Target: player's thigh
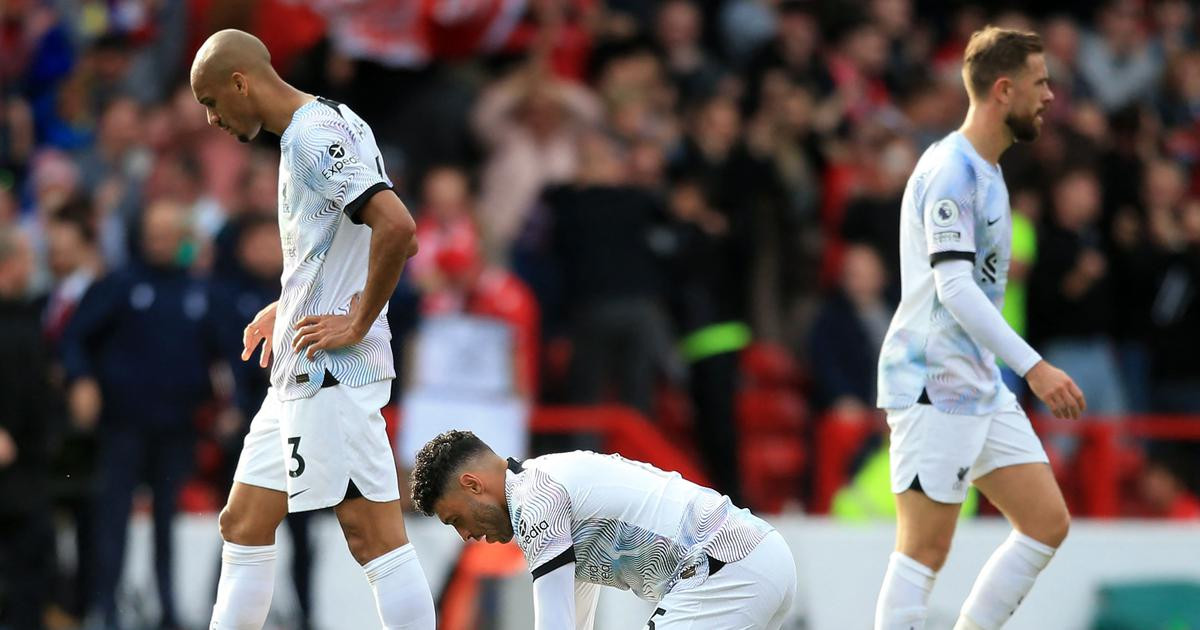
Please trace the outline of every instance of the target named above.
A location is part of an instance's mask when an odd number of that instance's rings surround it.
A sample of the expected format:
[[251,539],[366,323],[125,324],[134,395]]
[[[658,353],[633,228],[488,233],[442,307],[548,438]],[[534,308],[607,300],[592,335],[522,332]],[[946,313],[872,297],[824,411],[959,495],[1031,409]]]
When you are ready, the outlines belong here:
[[951,504],[936,502],[918,490],[909,490],[896,495],[897,507],[897,527],[896,550],[934,570],[940,569],[950,548],[961,506],[957,503]]
[[273,391],[269,389],[260,408],[252,420],[239,457],[232,490],[219,519],[219,527],[224,540],[244,545],[263,545],[273,543],[275,530],[287,512],[286,487],[286,475],[283,453],[279,445],[280,404]]
[[984,450],[972,470],[974,475],[973,484],[1023,533],[1052,546],[1057,546],[1065,535],[1069,520],[1066,504],[1048,463],[1048,458],[1028,418],[1018,404],[1014,403],[995,414],[989,428],[988,438]]
[[272,387],[267,393],[258,411],[252,420],[240,453],[234,477],[235,482],[281,492],[286,491],[286,472],[283,452],[280,446],[280,427],[282,407]]
[[1069,525],[1069,514],[1060,489],[1049,465],[1045,463],[1025,463],[998,468],[978,479],[973,483],[1006,517],[1016,530],[1049,546],[1058,547],[1066,536]]

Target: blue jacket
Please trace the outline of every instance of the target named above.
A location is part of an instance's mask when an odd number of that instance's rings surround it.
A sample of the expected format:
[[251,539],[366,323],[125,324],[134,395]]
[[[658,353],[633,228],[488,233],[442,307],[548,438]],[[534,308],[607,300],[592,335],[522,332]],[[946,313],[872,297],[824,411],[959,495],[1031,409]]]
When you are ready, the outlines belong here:
[[190,428],[196,408],[211,395],[210,365],[219,358],[218,331],[212,316],[212,298],[208,282],[180,268],[159,268],[137,265],[114,272],[92,286],[80,303],[64,336],[63,359],[69,381],[88,376],[98,380],[103,398],[102,423],[149,428]]

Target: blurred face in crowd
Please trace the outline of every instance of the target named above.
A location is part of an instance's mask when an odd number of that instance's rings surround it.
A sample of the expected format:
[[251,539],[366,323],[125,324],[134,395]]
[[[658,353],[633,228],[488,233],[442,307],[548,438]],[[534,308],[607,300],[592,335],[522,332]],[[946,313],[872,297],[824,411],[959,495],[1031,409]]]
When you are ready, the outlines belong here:
[[484,486],[481,476],[469,471],[469,462],[466,469],[448,482],[449,486],[433,507],[434,514],[444,523],[453,527],[464,540],[483,540],[490,543],[506,543],[513,539],[514,533],[501,488],[498,498]]
[[34,265],[33,252],[29,242],[25,235],[15,230],[9,228],[0,231],[0,297],[9,298],[19,298],[27,292]]
[[1188,29],[1193,20],[1193,11],[1189,2],[1185,0],[1161,0],[1153,5],[1154,20],[1160,31],[1169,33]]
[[880,256],[871,247],[863,245],[854,245],[847,248],[843,260],[842,287],[854,303],[864,303],[878,300],[882,293],[886,280],[886,276]]
[[1200,199],[1191,199],[1182,207],[1180,222],[1185,238],[1190,242],[1194,244],[1200,244]]
[[47,231],[48,264],[51,272],[56,279],[61,279],[74,272],[85,263],[90,249],[90,244],[85,240],[81,226],[73,222],[58,220],[49,224]]
[[786,61],[790,63],[805,63],[809,61],[817,48],[818,38],[817,22],[813,16],[807,12],[796,10],[788,10],[781,14],[778,21],[778,40]]
[[635,143],[630,151],[629,160],[630,179],[634,184],[652,188],[657,186],[661,183],[665,166],[665,158],[662,147],[653,141],[643,140]]
[[44,215],[48,215],[64,205],[75,193],[79,182],[78,168],[67,154],[53,150],[47,150],[40,153],[34,160],[32,175],[38,212]]
[[140,120],[141,113],[138,104],[130,99],[119,99],[110,104],[102,116],[98,138],[101,145],[112,152],[122,152],[128,149],[138,142],[142,135]]
[[1079,42],[1079,34],[1074,21],[1067,17],[1057,17],[1050,20],[1046,25],[1043,31],[1043,37],[1047,54],[1062,63],[1073,66],[1075,61]]
[[1152,209],[1166,209],[1175,207],[1180,203],[1186,191],[1186,183],[1184,174],[1177,164],[1168,160],[1157,160],[1148,165],[1145,172],[1143,196],[1146,206]]
[[1080,170],[1069,173],[1056,184],[1054,191],[1054,208],[1059,224],[1066,229],[1075,230],[1084,228],[1091,224],[1098,216],[1101,202],[1101,193],[1097,177],[1090,171]]
[[10,188],[0,182],[0,226],[6,225],[15,220],[17,213],[17,206],[15,198]]
[[704,107],[697,122],[695,132],[697,141],[705,152],[717,154],[723,154],[730,150],[737,141],[741,128],[740,115],[735,105],[730,101],[718,98]]
[[887,62],[888,50],[888,43],[882,31],[873,24],[868,24],[856,29],[844,39],[842,47],[844,53],[858,68],[862,72],[869,76],[876,76],[882,73]]
[[874,19],[889,36],[898,37],[906,34],[912,23],[912,0],[872,0],[871,5],[871,13]]
[[522,120],[532,133],[539,138],[549,137],[559,129],[563,118],[563,113],[559,95],[553,85],[541,83],[532,87],[527,94],[522,105]]
[[175,261],[185,235],[185,225],[183,209],[175,202],[162,200],[154,203],[146,208],[142,221],[142,244],[144,257],[148,264],[159,267],[172,265]]
[[916,164],[918,156],[912,142],[905,137],[896,137],[889,141],[877,155],[877,173],[881,190],[888,193],[900,194],[906,186],[908,177]]
[[1009,87],[1005,88],[1008,93],[1008,113],[1006,117],[1006,123],[1016,140],[1023,142],[1030,142],[1038,138],[1043,122],[1042,114],[1054,97],[1049,86],[1049,81],[1044,54],[1032,54],[1027,57],[1025,68],[1013,76]]
[[671,0],[663,5],[658,16],[658,35],[661,45],[668,50],[678,48],[693,46],[699,40],[701,21],[699,11],[689,0]]
[[1111,0],[1101,11],[1099,18],[1100,29],[1111,48],[1118,53],[1128,52],[1141,40],[1141,27],[1142,11],[1138,0]]
[[704,212],[706,204],[702,191],[694,182],[686,181],[675,185],[671,190],[669,207],[672,213],[678,218],[685,221],[694,219]]
[[273,155],[269,157],[261,153],[255,153],[252,157],[249,167],[245,174],[245,184],[243,188],[243,206],[252,212],[260,212],[274,216],[278,199],[278,158]]
[[1170,64],[1169,77],[1171,88],[1177,96],[1191,104],[1200,101],[1200,51],[1193,50],[1181,54]]
[[582,136],[578,145],[578,175],[581,182],[592,185],[619,185],[625,181],[625,166],[613,141],[602,134],[597,132],[591,132]]
[[467,214],[469,206],[469,190],[466,175],[460,170],[453,168],[440,168],[432,171],[426,176],[424,191],[424,203],[426,210],[439,220],[449,220]]
[[269,222],[253,224],[241,237],[239,244],[239,257],[243,266],[255,277],[266,280],[279,277],[283,269],[282,249],[278,229]]

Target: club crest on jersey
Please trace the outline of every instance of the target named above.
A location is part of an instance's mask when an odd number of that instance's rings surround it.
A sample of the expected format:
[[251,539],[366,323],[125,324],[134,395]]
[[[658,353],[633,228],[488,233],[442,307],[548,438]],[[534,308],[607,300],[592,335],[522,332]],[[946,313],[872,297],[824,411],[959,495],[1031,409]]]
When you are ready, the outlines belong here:
[[959,215],[959,209],[957,205],[953,200],[947,199],[943,199],[936,202],[932,211],[932,219],[935,225],[942,227],[947,227],[957,222]]

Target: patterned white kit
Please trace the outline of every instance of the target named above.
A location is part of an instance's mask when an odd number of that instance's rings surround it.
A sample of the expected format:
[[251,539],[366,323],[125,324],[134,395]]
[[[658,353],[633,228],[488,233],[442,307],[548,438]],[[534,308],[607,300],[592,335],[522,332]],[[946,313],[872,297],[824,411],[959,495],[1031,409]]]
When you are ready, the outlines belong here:
[[310,315],[347,314],[353,297],[365,288],[371,232],[358,215],[373,194],[391,188],[371,129],[347,106],[319,98],[299,108],[281,138],[279,222],[285,257],[281,292],[273,341],[274,357],[270,379],[283,401],[310,397],[320,389],[325,371],[329,371],[340,383],[356,387],[395,376],[385,307],[362,341],[349,347],[331,351],[319,351],[313,360],[291,350],[295,323]]
[[[574,561],[575,581],[619,588],[652,602],[678,601],[681,609],[691,607],[700,615],[724,615],[720,597],[687,605],[686,591],[703,587],[731,597],[760,597],[786,610],[795,587],[794,560],[782,540],[769,524],[745,510],[733,506],[727,497],[652,466],[615,456],[581,451],[537,457],[520,464],[511,459],[505,487],[515,538],[535,579]],[[765,570],[755,558],[773,556]],[[750,583],[747,576],[767,570]],[[721,627],[710,622],[695,627]],[[770,563],[789,567],[786,572]],[[727,571],[730,577],[716,581]]]
[[291,349],[296,323],[309,315],[344,315],[366,283],[371,233],[359,214],[373,195],[391,188],[374,136],[367,124],[345,105],[319,98],[299,107],[280,139],[279,224],[285,262],[272,342],[271,388],[247,435],[234,479],[238,482],[288,492],[289,512],[304,511],[335,505],[343,500],[351,483],[370,501],[391,501],[399,498],[395,464],[380,411],[388,398],[395,373],[385,307],[361,341],[345,348],[316,352],[313,359]]

